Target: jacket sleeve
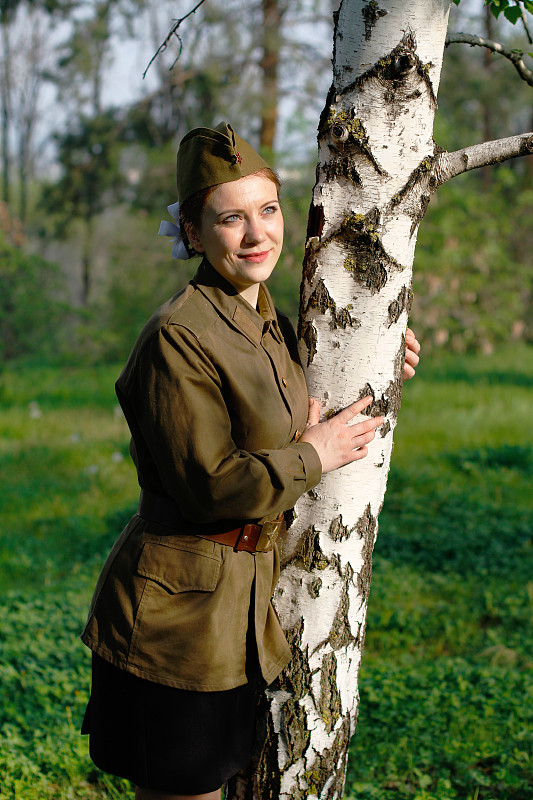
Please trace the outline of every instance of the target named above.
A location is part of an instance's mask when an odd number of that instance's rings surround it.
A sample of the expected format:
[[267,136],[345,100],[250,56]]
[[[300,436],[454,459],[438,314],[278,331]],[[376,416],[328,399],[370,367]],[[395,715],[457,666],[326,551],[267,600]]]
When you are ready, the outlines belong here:
[[165,491],[176,500],[184,517],[188,520],[203,523],[226,519],[264,520],[292,507],[302,494],[315,486],[321,480],[321,463],[315,448],[307,442],[294,442],[281,449],[249,452],[237,448],[231,437],[231,422],[223,395],[220,377],[195,336],[185,326],[165,325],[151,338],[141,354],[129,396],[140,432],[157,468]]

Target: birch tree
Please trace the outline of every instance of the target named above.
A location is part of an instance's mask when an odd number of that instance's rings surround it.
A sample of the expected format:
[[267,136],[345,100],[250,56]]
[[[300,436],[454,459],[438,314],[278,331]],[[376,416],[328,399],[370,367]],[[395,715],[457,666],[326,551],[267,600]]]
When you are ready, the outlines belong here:
[[366,413],[387,417],[364,459],[325,476],[318,487],[301,498],[290,516],[288,533],[282,544],[283,571],[275,595],[275,606],[293,651],[293,660],[278,680],[266,690],[259,716],[256,753],[249,772],[231,781],[228,797],[263,799],[275,798],[335,800],[343,795],[349,741],[355,729],[358,707],[357,681],[364,641],[373,549],[384,495],[400,401],[406,325],[412,297],[412,267],[417,231],[433,193],[446,181],[466,171],[533,152],[533,133],[487,142],[448,153],[433,141],[432,129],[449,13],[450,0],[342,0],[334,18],[333,80],[319,124],[317,177],[311,204],[301,290],[299,345],[311,395],[318,399],[327,418],[359,397],[370,395],[374,398]]

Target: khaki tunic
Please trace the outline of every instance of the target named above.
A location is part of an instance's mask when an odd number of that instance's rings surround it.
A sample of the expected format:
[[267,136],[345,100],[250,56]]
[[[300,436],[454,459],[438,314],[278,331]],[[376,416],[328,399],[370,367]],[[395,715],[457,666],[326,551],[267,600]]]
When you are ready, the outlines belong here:
[[254,597],[255,634],[261,673],[269,684],[288,662],[291,654],[270,599],[279,575],[278,550],[253,555],[194,535],[229,530],[246,521],[265,521],[292,507],[301,494],[317,485],[321,477],[321,461],[312,445],[297,440],[307,421],[308,397],[303,371],[298,361],[295,335],[287,318],[276,313],[266,286],[261,284],[257,312],[204,260],[191,283],[156,312],[145,326],[115,387],[132,435],[130,450],[142,489],[175,500],[182,516],[175,530],[134,516],[115,544],[99,577],[82,640],[104,659],[143,678],[174,687],[204,691],[227,690],[245,683],[246,639],[250,598]]

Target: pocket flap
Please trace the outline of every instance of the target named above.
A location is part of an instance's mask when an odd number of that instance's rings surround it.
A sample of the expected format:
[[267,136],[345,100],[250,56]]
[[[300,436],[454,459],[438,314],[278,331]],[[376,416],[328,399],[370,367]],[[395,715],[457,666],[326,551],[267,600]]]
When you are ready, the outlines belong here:
[[173,593],[189,591],[197,591],[210,592],[215,590],[218,580],[221,560],[215,556],[186,549],[180,549],[174,546],[170,547],[161,543],[145,542],[138,562],[137,571],[139,575],[155,581]]

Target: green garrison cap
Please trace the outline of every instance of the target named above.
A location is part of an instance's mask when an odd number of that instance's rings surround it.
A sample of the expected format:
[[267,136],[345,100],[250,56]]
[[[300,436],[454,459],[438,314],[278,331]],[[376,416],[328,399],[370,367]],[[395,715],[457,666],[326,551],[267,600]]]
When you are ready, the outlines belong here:
[[255,150],[233,131],[229,124],[222,122],[214,129],[203,127],[191,129],[181,141],[177,155],[177,179],[178,197],[180,204],[195,193],[215,185],[240,179],[269,166]]

